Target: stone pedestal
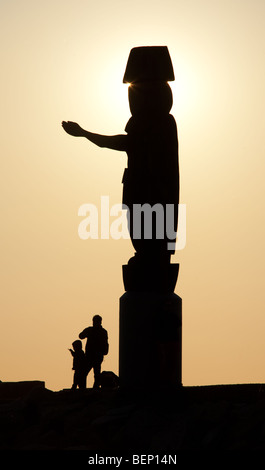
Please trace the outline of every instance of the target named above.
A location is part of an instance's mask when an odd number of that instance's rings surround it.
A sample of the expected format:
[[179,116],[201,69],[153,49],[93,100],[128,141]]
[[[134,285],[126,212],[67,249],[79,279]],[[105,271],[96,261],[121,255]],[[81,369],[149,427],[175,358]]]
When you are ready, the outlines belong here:
[[182,385],[182,299],[172,292],[158,292],[152,291],[146,292],[126,291],[120,299],[120,327],[119,350],[119,368],[120,386],[124,388],[163,388]]

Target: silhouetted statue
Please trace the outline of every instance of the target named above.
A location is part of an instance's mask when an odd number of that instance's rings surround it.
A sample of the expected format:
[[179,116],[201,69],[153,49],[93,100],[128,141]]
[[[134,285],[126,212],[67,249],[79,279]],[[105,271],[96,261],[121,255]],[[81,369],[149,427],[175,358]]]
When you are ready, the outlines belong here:
[[[165,289],[170,291],[174,290],[178,272],[178,265],[169,273],[170,256],[175,250],[174,245],[176,237],[178,218],[179,187],[178,146],[177,128],[174,117],[170,113],[173,102],[171,89],[167,82],[174,80],[174,73],[168,49],[164,46],[140,47],[131,50],[124,77],[123,82],[129,84],[128,93],[130,109],[132,116],[125,127],[126,135],[106,136],[89,132],[83,129],[76,123],[70,121],[62,123],[64,130],[71,135],[85,137],[98,146],[127,152],[128,158],[128,166],[125,170],[123,178],[123,204],[128,210],[127,218],[130,235],[135,252],[135,256],[129,261],[129,269],[123,271],[125,287],[132,290]],[[151,213],[145,205],[152,207]],[[167,207],[171,207],[171,212],[167,213]],[[146,211],[140,211],[145,207]],[[160,231],[158,235],[158,225]]]
[[[120,387],[138,387],[161,384],[181,384],[182,300],[174,292],[178,276],[179,264],[170,263],[171,256],[175,251],[176,236],[178,221],[179,186],[178,139],[176,121],[170,113],[173,102],[172,93],[168,82],[174,80],[174,72],[167,46],[135,47],[130,52],[123,80],[128,85],[128,94],[131,116],[125,127],[125,134],[108,136],[89,132],[74,122],[61,122],[64,129],[69,135],[85,137],[97,146],[127,152],[128,164],[123,176],[123,208],[127,210],[128,229],[135,252],[127,264],[122,267],[125,292],[120,299],[119,371]],[[95,386],[99,386],[100,368],[104,352],[93,353],[89,345],[94,344],[94,327],[85,329],[80,335],[80,339],[88,337],[86,351],[89,371],[94,366]]]
[[72,369],[74,370],[74,373],[72,389],[76,389],[78,386],[81,390],[82,389],[86,388],[86,382],[87,370],[86,359],[85,354],[82,348],[82,344],[81,340],[77,340],[72,343],[73,349],[69,349],[73,357],[73,365]]
[[104,355],[107,355],[109,350],[108,338],[108,334],[106,330],[102,327],[102,317],[96,314],[93,318],[93,326],[85,328],[79,335],[80,340],[87,338],[85,350],[86,360],[86,371],[88,375],[93,367],[94,373],[94,383],[93,388],[99,388],[100,384],[101,365],[103,361]]

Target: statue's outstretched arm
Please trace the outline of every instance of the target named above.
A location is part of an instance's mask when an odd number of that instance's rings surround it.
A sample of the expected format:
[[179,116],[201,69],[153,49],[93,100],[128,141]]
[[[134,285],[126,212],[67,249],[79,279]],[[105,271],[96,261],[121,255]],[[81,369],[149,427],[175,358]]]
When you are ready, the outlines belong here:
[[81,128],[77,123],[69,121],[63,121],[62,126],[67,133],[73,136],[77,136],[77,137],[81,136],[86,138],[93,143],[98,146],[120,151],[126,151],[127,147],[127,139],[128,139],[127,135],[119,135],[109,136],[97,134],[87,131]]

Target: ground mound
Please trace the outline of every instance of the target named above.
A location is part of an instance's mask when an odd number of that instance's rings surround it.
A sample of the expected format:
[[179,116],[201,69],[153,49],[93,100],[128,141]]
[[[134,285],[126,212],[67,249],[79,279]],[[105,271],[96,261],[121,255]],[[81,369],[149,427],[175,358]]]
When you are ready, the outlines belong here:
[[173,455],[182,450],[265,450],[265,388],[264,384],[228,385],[197,387],[183,387],[173,390],[137,390],[131,391],[115,388],[76,390],[65,390],[54,392],[46,389],[44,382],[21,382],[12,384],[0,383],[0,451],[84,451],[87,455],[130,455],[134,454],[145,455]]

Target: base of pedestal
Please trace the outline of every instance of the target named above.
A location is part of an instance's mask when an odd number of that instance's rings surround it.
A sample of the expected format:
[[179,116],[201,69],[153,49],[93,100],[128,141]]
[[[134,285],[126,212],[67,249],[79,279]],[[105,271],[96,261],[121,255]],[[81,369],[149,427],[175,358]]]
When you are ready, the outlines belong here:
[[138,292],[125,292],[120,299],[120,327],[119,350],[119,372],[120,386],[126,388],[156,387],[161,388],[182,385],[182,299],[174,293]]

